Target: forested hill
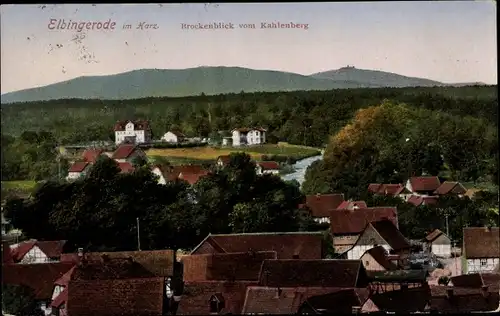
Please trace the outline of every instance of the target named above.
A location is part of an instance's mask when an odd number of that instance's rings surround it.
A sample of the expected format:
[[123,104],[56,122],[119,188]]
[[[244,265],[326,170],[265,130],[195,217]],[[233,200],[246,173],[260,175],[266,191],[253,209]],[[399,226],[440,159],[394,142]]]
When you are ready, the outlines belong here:
[[154,136],[163,135],[169,128],[176,127],[182,129],[188,136],[207,135],[212,131],[225,130],[241,126],[263,126],[269,129],[268,140],[283,140],[291,143],[321,146],[328,141],[328,136],[334,134],[352,119],[355,113],[359,109],[380,104],[386,99],[405,103],[410,106],[442,111],[462,117],[471,116],[482,119],[486,124],[496,125],[498,118],[497,86],[475,87],[397,88],[369,89],[348,89],[344,90],[274,93],[252,93],[174,98],[151,98],[132,100],[60,100],[3,105],[1,109],[2,134],[19,135],[24,131],[51,131],[61,142],[70,143],[110,139],[114,137],[112,127],[117,120],[141,118],[150,120]]
[[236,67],[198,67],[187,69],[142,69],[118,74],[102,76],[85,76],[45,86],[6,93],[1,96],[2,104],[6,103],[62,99],[108,99],[112,100],[144,98],[149,97],[175,97],[199,95],[203,93],[207,95],[246,92],[266,92],[312,90],[329,90],[334,89],[390,87],[442,86],[447,84],[426,79],[407,77],[393,73],[348,67],[319,73],[308,76],[287,72],[264,70],[258,70]]

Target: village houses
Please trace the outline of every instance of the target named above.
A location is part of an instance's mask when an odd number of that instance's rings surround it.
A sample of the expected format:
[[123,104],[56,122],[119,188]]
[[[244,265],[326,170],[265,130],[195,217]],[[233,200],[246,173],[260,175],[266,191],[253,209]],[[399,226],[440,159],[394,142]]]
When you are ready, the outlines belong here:
[[257,145],[264,144],[266,141],[266,134],[267,130],[262,128],[237,128],[232,130],[232,146]]
[[181,143],[185,141],[186,137],[182,132],[176,130],[172,130],[165,133],[161,138],[162,141],[170,143]]
[[444,233],[440,229],[435,229],[425,237],[424,241],[426,246],[429,251],[438,257],[447,258],[451,257],[452,245],[451,239]]
[[119,121],[115,124],[114,128],[115,136],[115,140],[116,146],[124,142],[134,144],[147,143],[151,142],[152,134],[150,126],[148,121],[144,120],[138,120],[134,121],[130,120],[123,121]]

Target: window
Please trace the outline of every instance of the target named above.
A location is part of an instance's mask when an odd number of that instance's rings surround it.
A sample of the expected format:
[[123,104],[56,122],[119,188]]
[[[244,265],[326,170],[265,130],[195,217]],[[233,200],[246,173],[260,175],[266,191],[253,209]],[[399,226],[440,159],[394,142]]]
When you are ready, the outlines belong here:
[[369,266],[370,262],[367,260],[366,262],[365,260],[365,265],[368,266]]
[[480,265],[482,266],[486,266],[487,264],[487,259],[480,259]]
[[218,293],[214,295],[213,294],[210,300],[210,313],[218,313],[223,309],[225,304],[224,299],[221,294],[222,293]]

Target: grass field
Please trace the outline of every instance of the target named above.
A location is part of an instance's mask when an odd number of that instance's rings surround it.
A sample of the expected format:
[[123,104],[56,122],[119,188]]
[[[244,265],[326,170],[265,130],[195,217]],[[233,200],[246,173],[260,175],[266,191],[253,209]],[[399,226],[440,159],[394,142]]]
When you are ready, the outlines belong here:
[[497,192],[499,188],[493,183],[489,182],[475,183],[475,184],[471,182],[464,182],[466,183],[462,183],[466,189],[472,189],[485,190],[493,192]]
[[33,189],[36,185],[36,181],[33,181],[27,180],[25,181],[2,181],[1,184],[2,189],[7,190],[14,190],[29,191]]
[[302,146],[291,145],[284,143],[286,144],[272,145],[266,145],[234,148],[226,147],[204,147],[182,148],[150,149],[146,151],[148,156],[157,156],[175,160],[183,159],[187,161],[194,161],[199,162],[216,160],[218,156],[231,154],[237,152],[244,152],[248,154],[255,160],[261,160],[263,155],[275,155],[292,157],[296,159],[302,159],[320,154],[319,150],[315,148]]

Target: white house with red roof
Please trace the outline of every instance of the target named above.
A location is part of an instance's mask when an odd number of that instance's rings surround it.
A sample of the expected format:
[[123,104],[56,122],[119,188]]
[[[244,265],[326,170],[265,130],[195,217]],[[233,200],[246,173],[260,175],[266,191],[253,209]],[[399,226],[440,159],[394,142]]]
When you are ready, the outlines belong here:
[[68,171],[68,174],[66,178],[68,181],[77,179],[87,174],[87,173],[90,169],[91,163],[84,161],[78,161],[73,163],[70,167]]
[[441,186],[441,180],[436,176],[421,176],[417,177],[412,177],[407,180],[405,187],[408,191],[412,192],[412,195],[433,196],[435,191]]
[[113,159],[119,163],[124,163],[126,162],[131,163],[136,157],[140,156],[146,158],[146,154],[140,148],[133,144],[123,144],[119,145],[117,149],[116,149],[111,157]]
[[148,121],[142,120],[130,121],[132,120],[126,120],[124,121],[119,121],[115,124],[114,128],[115,134],[115,143],[120,144],[127,141],[128,142],[136,144],[143,143],[147,143],[151,141],[152,134],[150,126]]
[[174,131],[169,131],[162,136],[161,139],[163,141],[171,143],[180,143],[184,141],[186,137],[185,136],[182,132],[173,130]]
[[237,128],[232,130],[232,142],[233,146],[252,145],[258,145],[266,143],[266,134],[267,130],[263,128]]
[[278,163],[274,161],[261,161],[256,164],[256,172],[258,175],[267,174],[279,174],[280,170],[280,167]]

